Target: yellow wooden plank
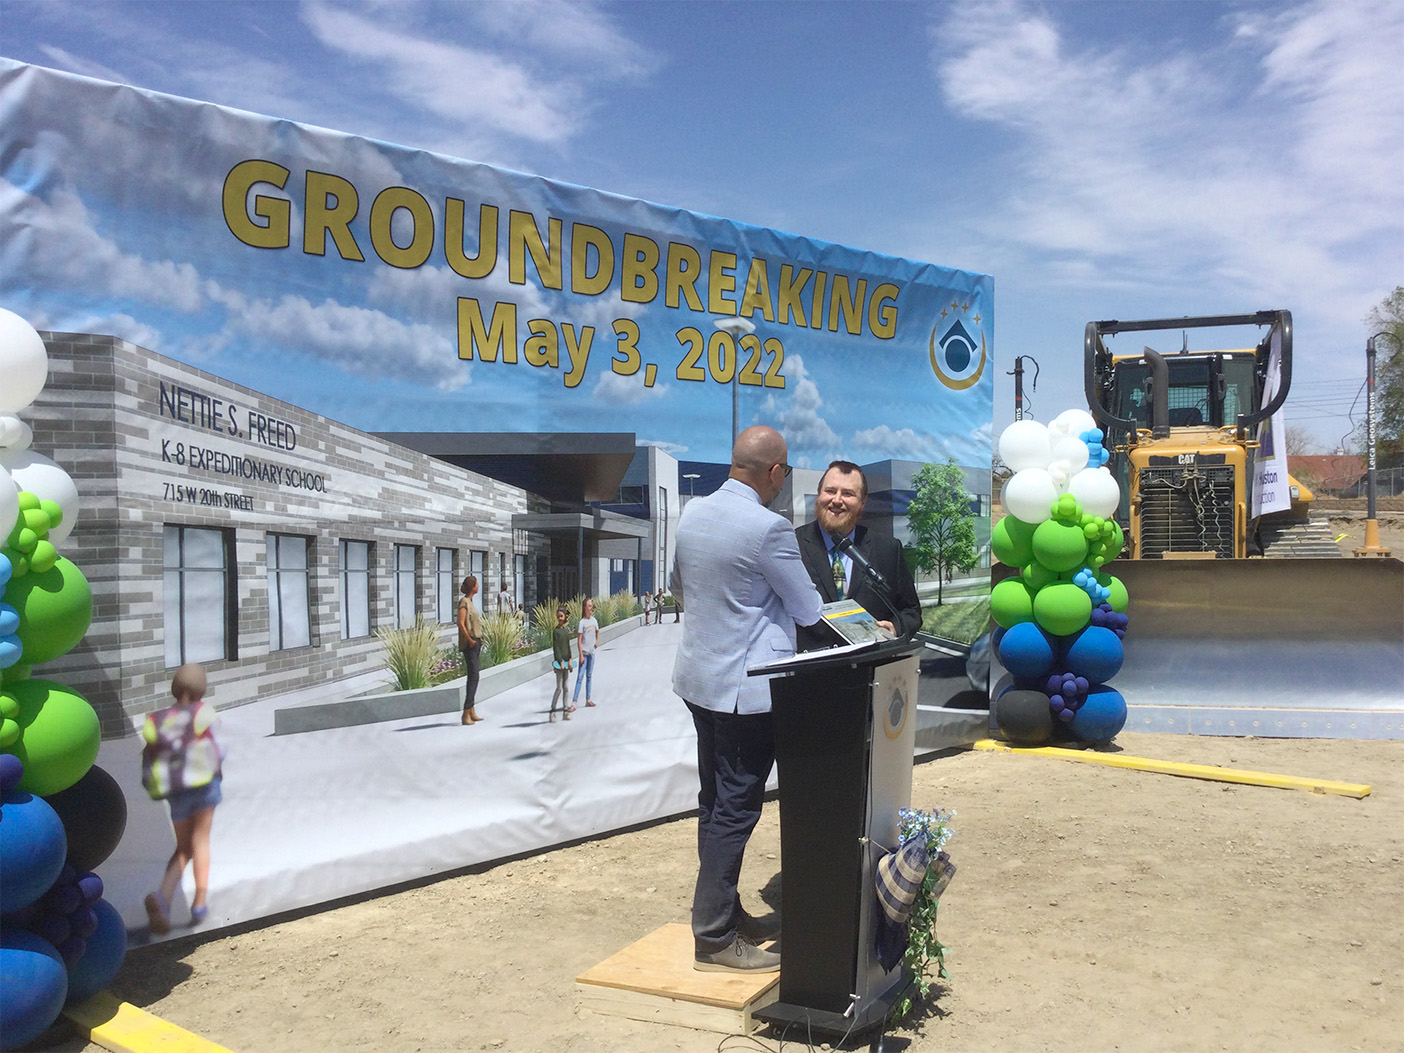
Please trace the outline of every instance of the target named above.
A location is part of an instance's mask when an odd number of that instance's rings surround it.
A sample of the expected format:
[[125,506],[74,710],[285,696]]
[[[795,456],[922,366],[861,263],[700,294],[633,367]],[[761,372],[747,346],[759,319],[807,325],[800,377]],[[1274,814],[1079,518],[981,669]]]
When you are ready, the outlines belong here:
[[65,1008],[64,1015],[86,1033],[90,1041],[116,1053],[233,1053],[227,1048],[191,1033],[125,1002],[120,1002],[107,991],[102,991],[81,1002]]
[[731,1010],[739,1010],[752,1003],[770,987],[778,984],[779,973],[699,972],[693,968],[694,942],[690,926],[682,923],[667,923],[576,977],[578,984],[630,990],[658,996],[671,997]]
[[1070,761],[1145,771],[1183,777],[1332,794],[1359,799],[1371,794],[1372,786],[1338,781],[1179,762],[1166,761],[1093,751],[1048,747],[1012,747],[996,740],[986,739],[974,742],[973,749],[1032,754]]
[[576,977],[577,1005],[602,1014],[728,1033],[749,1033],[757,1027],[752,1015],[755,1010],[778,1000],[779,973],[699,972],[693,968],[694,942],[690,925],[669,922]]

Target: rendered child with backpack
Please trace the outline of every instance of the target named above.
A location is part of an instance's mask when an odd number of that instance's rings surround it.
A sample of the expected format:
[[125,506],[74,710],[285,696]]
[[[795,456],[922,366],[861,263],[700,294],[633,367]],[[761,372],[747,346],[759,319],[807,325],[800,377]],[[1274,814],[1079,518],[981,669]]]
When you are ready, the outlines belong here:
[[191,908],[191,924],[197,924],[206,918],[211,830],[215,806],[220,803],[222,751],[214,735],[219,721],[214,707],[202,700],[207,688],[205,671],[199,664],[185,664],[175,671],[170,688],[176,704],[148,715],[143,726],[143,784],[153,799],[168,801],[177,845],[167,864],[159,890],[147,895],[144,901],[152,934],[170,932],[170,902],[180,884],[185,865],[193,863],[195,890]]

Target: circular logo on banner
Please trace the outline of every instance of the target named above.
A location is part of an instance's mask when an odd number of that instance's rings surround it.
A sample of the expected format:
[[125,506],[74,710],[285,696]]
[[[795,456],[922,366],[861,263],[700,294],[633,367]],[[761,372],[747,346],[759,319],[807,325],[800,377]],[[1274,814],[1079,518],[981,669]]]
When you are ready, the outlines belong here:
[[[968,389],[978,382],[983,373],[988,357],[983,331],[978,329],[980,316],[975,316],[973,320],[980,335],[977,341],[963,319],[958,317],[948,322],[947,315],[951,312],[943,311],[942,318],[932,329],[929,344],[931,365],[934,373],[943,385],[957,391]],[[952,309],[962,311],[969,309],[953,304]]]
[[884,709],[884,728],[888,738],[894,740],[900,737],[905,725],[910,708],[905,694],[900,686],[895,685]]

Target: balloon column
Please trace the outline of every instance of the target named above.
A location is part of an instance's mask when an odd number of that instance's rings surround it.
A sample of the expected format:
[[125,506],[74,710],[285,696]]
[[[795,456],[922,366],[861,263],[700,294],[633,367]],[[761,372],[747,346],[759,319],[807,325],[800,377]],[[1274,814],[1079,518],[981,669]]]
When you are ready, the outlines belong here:
[[117,911],[101,898],[103,884],[93,871],[117,845],[126,824],[126,802],[116,781],[94,764],[100,741],[99,718],[86,700],[59,682],[32,676],[33,667],[68,652],[84,637],[92,617],[92,596],[84,574],[57,551],[70,534],[79,509],[78,494],[70,476],[54,462],[30,450],[33,430],[17,416],[34,402],[47,380],[48,354],[38,333],[16,314],[0,309],[0,912],[0,1050],[26,1045],[53,1024],[65,1004],[86,998],[111,982],[126,955],[126,931]]
[[1057,735],[1091,743],[1109,742],[1124,726],[1127,714],[1125,698],[1107,684],[1121,668],[1128,596],[1122,582],[1104,569],[1123,547],[1123,531],[1113,518],[1120,501],[1120,487],[1105,465],[1109,455],[1102,445],[1103,435],[1089,413],[1073,408],[1046,425],[1027,419],[1008,426],[998,439],[1000,456],[1013,472],[1001,492],[1006,515],[992,529],[991,546],[995,558],[1020,572],[998,583],[991,592],[991,614],[998,627],[991,641],[1013,682],[1003,686],[994,700],[994,721],[1006,738],[1020,745],[1041,745]]

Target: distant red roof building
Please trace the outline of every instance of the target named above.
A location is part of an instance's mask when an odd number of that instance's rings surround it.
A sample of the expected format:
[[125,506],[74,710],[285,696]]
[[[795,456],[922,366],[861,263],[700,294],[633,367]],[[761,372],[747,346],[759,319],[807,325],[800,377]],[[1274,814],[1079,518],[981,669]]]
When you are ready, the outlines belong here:
[[1289,457],[1289,472],[1313,490],[1330,491],[1344,490],[1355,486],[1366,472],[1367,467],[1366,458],[1360,454],[1334,454],[1330,455],[1293,455]]

